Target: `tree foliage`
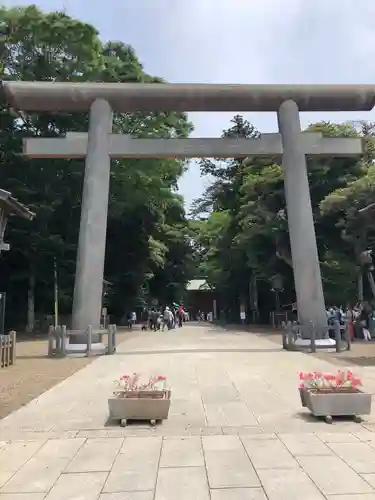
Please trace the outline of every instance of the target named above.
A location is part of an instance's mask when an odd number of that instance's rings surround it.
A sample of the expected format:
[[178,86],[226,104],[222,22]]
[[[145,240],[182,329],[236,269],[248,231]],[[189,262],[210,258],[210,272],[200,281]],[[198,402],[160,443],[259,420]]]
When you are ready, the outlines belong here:
[[[191,224],[195,237],[196,254],[200,258],[199,272],[205,275],[218,289],[226,306],[232,309],[234,300],[238,312],[238,303],[249,299],[249,276],[257,276],[259,292],[262,297],[260,306],[269,311],[274,308],[274,299],[271,292],[273,275],[279,274],[283,277],[284,289],[281,300],[285,304],[294,302],[295,298],[282,166],[278,160],[267,158],[251,158],[244,161],[237,158],[228,160],[206,160],[201,163],[202,175],[209,174],[215,179],[200,199],[195,202],[191,215],[195,219]],[[366,146],[363,158],[307,158],[308,174],[314,219],[325,293],[327,302],[341,303],[356,300],[356,282],[358,254],[374,244],[375,217],[362,217],[359,210],[375,202],[374,131],[372,123],[361,123],[359,128],[349,123],[338,124],[327,122],[319,122],[309,126],[307,131],[320,132],[327,137],[363,137]],[[260,135],[254,127],[240,116],[234,116],[229,129],[223,133],[223,137],[231,136],[255,138]]]
[[[25,316],[28,284],[31,276],[35,282],[36,310],[41,313],[51,313],[53,309],[53,258],[58,260],[60,295],[60,306],[63,312],[69,312],[71,307],[80,214],[84,161],[80,159],[27,159],[21,155],[23,137],[38,136],[49,137],[60,136],[69,131],[86,132],[88,125],[87,113],[49,113],[15,116],[2,98],[0,109],[1,130],[0,153],[0,187],[9,191],[37,214],[33,223],[15,219],[10,222],[7,237],[12,249],[1,257],[1,287],[8,292],[8,318],[12,323],[23,321]],[[109,298],[109,310],[117,316],[149,299],[151,292],[155,298],[178,300],[188,276],[189,254],[190,248],[182,199],[177,192],[177,181],[186,168],[185,162],[177,159],[112,159],[105,278],[113,284]],[[102,42],[93,26],[72,18],[61,12],[44,13],[34,6],[23,8],[0,8],[0,58],[4,79],[33,81],[164,82],[159,78],[149,75],[145,72],[132,47],[122,42]],[[114,132],[130,134],[136,137],[187,137],[192,129],[185,114],[172,112],[131,113],[114,116]]]

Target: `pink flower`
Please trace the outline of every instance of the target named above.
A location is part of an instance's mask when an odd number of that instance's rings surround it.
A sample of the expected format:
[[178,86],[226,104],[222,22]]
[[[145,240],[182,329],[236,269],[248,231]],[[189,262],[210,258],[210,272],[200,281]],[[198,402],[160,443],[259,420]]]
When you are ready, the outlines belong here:
[[300,389],[304,388],[305,388],[305,387],[304,383],[300,383],[299,388],[302,388]]

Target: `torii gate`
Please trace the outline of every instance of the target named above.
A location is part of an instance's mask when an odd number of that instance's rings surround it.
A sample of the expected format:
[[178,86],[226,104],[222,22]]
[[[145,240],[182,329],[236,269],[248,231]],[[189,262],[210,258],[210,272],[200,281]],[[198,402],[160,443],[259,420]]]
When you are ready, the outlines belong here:
[[[299,111],[336,111],[371,110],[375,101],[375,85],[236,85],[198,84],[128,84],[29,82],[2,82],[9,103],[16,109],[27,111],[79,112],[90,111],[88,134],[69,134],[63,139],[25,139],[24,153],[31,157],[86,157],[73,309],[73,329],[84,329],[90,324],[95,328],[99,327],[105,250],[110,168],[110,157],[213,157],[282,156],[290,238],[299,317],[301,324],[314,323],[318,340],[323,337],[327,322],[308,181],[305,156],[356,156],[362,154],[362,140],[358,138],[324,138],[320,133],[301,133]],[[134,139],[130,137],[112,134],[112,112],[153,111],[157,110],[193,112],[200,111],[274,111],[278,112],[279,134],[264,134],[258,139]]]

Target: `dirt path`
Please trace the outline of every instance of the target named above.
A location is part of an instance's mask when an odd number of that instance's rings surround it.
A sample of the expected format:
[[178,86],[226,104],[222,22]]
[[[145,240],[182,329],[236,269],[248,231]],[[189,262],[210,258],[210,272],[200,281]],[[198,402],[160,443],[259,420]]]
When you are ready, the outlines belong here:
[[[26,404],[33,399],[76,372],[93,361],[96,357],[88,358],[70,358],[56,359],[47,357],[48,346],[46,339],[33,339],[35,340],[17,341],[16,361],[15,365],[7,368],[0,368],[0,419]],[[126,330],[120,330],[117,334],[117,343],[120,343],[124,338],[127,332]],[[106,337],[102,341],[107,342]]]

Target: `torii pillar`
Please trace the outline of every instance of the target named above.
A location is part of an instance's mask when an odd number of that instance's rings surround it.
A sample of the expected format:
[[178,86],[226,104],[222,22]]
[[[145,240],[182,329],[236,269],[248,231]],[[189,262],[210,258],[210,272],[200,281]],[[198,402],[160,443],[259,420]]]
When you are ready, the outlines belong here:
[[[100,326],[106,238],[109,189],[110,177],[110,135],[112,131],[113,116],[111,106],[106,100],[98,99],[91,104],[89,119],[89,128],[83,190],[78,248],[76,264],[76,273],[72,317],[72,330],[85,330],[89,324],[96,331]],[[96,337],[92,342],[99,341]]]
[[285,193],[294,278],[296,291],[298,316],[300,324],[306,325],[311,322],[316,331],[317,338],[322,338],[327,326],[327,318],[321,276],[316,239],[307,170],[306,157],[301,145],[301,129],[298,106],[293,100],[287,100],[282,103],[278,111],[278,121],[283,147],[283,156],[282,161],[284,176]]

